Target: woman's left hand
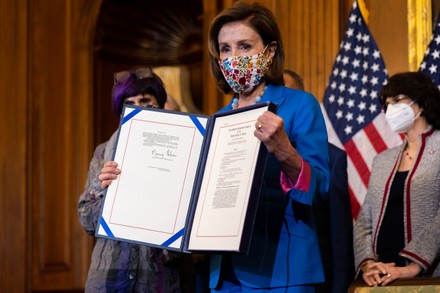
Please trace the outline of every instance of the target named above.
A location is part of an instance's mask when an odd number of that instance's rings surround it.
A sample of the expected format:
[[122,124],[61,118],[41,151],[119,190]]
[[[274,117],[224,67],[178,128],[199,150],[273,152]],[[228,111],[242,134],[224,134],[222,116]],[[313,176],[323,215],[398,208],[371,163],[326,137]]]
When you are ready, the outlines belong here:
[[393,264],[395,263],[387,263],[386,262],[385,267],[387,273],[386,275],[382,277],[382,281],[381,285],[384,286],[395,280],[405,278],[411,278],[416,276],[420,273],[421,269],[418,265],[414,263],[410,263],[410,264],[404,267],[398,267]]
[[268,152],[272,153],[281,164],[284,171],[292,180],[296,180],[302,166],[302,161],[300,156],[292,145],[284,129],[284,120],[277,115],[269,111],[265,111],[257,120],[255,124],[256,129],[254,132],[255,136],[264,143],[267,148]]

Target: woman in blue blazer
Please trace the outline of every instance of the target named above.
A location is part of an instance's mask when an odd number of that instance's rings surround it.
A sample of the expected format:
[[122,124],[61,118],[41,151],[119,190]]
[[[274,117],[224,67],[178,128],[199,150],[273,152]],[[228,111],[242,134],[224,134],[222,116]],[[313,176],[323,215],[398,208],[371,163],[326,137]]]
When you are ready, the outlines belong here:
[[273,14],[267,9],[257,4],[246,4],[238,1],[234,6],[220,13],[212,22],[209,34],[209,48],[212,73],[218,86],[226,94],[234,91],[233,99],[222,111],[238,108],[260,102],[270,101],[278,106],[277,113],[264,112],[255,123],[255,136],[265,144],[269,153],[250,248],[248,255],[227,254],[211,256],[210,288],[215,292],[314,292],[314,285],[324,281],[322,264],[312,207],[315,197],[327,195],[329,180],[327,134],[319,104],[311,94],[284,87],[283,77],[284,55],[281,35]]

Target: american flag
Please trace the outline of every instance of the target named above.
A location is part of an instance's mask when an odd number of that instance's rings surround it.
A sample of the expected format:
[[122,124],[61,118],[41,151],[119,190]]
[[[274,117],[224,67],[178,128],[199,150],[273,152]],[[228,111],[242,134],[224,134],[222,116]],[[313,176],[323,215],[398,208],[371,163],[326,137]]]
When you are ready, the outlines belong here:
[[379,102],[380,89],[387,81],[388,75],[380,52],[366,25],[356,1],[354,1],[347,25],[346,31],[340,46],[325,93],[322,108],[326,123],[330,142],[346,151],[348,164],[347,172],[352,214],[353,218],[356,219],[366,194],[372,163],[374,156],[383,151],[398,144],[402,141],[399,135],[391,131],[386,121]]
[[424,73],[431,77],[435,84],[440,88],[440,13],[437,18],[437,22],[433,30],[431,41],[426,51],[425,50],[425,55],[423,60],[420,66],[419,71]]

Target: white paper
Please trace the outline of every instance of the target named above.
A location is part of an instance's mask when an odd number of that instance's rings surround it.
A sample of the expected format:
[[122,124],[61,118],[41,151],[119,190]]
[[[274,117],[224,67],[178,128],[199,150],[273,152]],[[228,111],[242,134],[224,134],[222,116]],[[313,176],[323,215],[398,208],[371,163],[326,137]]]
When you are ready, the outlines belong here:
[[222,250],[237,251],[240,245],[247,208],[261,142],[254,135],[256,120],[268,107],[261,107],[235,115],[230,115],[216,118],[202,183],[189,242],[189,250],[218,250],[220,246]]
[[[120,129],[118,145],[114,160],[118,163],[122,173],[108,188],[102,213],[102,218],[115,238],[147,243],[160,246],[174,238],[178,238],[166,245],[172,248],[180,248],[182,237],[178,236],[184,228],[203,140],[203,136],[200,130],[189,116],[169,113],[162,111],[141,111],[122,125]],[[206,128],[207,118],[203,117],[196,117],[201,125]],[[101,225],[98,234],[106,236],[111,236]],[[125,117],[133,109],[127,107]]]

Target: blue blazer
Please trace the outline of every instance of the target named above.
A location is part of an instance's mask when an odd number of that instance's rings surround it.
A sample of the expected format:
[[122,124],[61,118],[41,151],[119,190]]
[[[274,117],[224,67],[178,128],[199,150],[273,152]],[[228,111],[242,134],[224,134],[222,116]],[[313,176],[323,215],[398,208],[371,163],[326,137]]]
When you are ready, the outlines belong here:
[[[329,184],[327,134],[323,117],[318,102],[311,94],[282,86],[268,85],[261,101],[270,101],[278,105],[277,114],[284,119],[284,128],[291,142],[303,159],[311,168],[310,183],[307,190],[291,189],[287,195],[283,194],[280,184],[280,166],[277,160],[269,153],[252,238],[248,255],[231,255],[232,263],[235,274],[243,285],[255,288],[266,288],[318,283],[324,281],[324,276],[318,241],[314,216],[312,212],[312,205],[316,196],[326,196]],[[222,259],[222,255],[212,255],[211,261],[210,288],[216,288],[219,283]],[[231,103],[221,111],[231,110]]]

